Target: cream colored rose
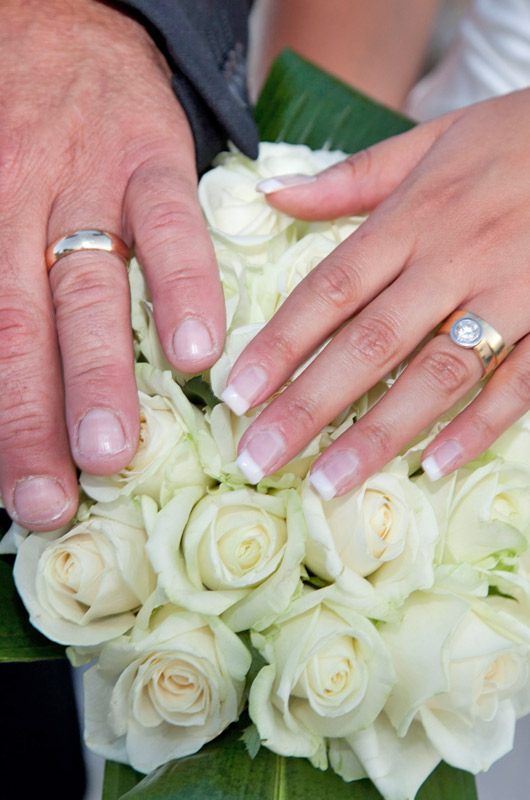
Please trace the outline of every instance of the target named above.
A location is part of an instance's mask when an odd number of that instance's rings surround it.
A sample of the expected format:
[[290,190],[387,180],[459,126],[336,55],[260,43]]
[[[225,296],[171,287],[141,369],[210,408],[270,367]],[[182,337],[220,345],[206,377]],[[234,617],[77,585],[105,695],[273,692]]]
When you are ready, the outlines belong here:
[[514,462],[505,462],[502,458],[492,459],[487,453],[484,457],[434,483],[422,476],[416,480],[434,507],[442,535],[438,560],[445,565],[471,564],[483,570],[500,569],[504,565],[512,567],[515,558],[526,550],[530,541],[530,465]]
[[266,243],[273,237],[281,233],[294,224],[293,219],[269,206],[263,194],[256,191],[256,184],[262,179],[288,173],[314,174],[345,157],[341,152],[313,151],[303,145],[261,143],[258,159],[254,161],[238,153],[222,153],[215,161],[216,166],[203,176],[199,184],[199,200],[208,223],[217,234],[229,239],[242,248]]
[[57,538],[55,533],[33,533],[20,544],[13,574],[17,588],[28,610],[32,624],[52,640],[65,644],[92,646],[122,634],[133,625],[136,611],[153,591],[155,584],[155,577],[145,552],[146,536],[141,513],[135,503],[126,497],[114,503],[93,505],[86,519],[77,523],[69,532]]
[[514,424],[491,446],[490,451],[491,452],[507,461],[521,462],[530,467],[530,412],[527,412]]
[[[413,718],[421,722],[430,743],[448,763],[475,773],[486,768],[512,748],[516,717],[527,712],[530,704],[529,661],[530,629],[527,624],[523,639],[517,635],[520,625],[517,619],[509,623],[513,601],[494,597],[494,605],[490,607],[489,601],[476,601],[471,605],[466,599],[449,595],[428,595],[419,592],[406,603],[402,623],[382,627],[381,634],[394,658],[398,679],[386,707],[388,717],[399,736],[404,736]],[[425,663],[422,669],[417,669],[418,659]],[[499,601],[505,613],[499,613]]]
[[238,637],[219,620],[179,610],[167,604],[153,613],[147,630],[136,626],[131,635],[111,641],[104,647],[98,661],[85,675],[86,742],[89,748],[106,758],[130,764],[138,771],[146,773],[169,760],[195,753],[207,742],[219,735],[240,714],[246,673],[250,666],[250,655]]
[[530,644],[528,620],[523,620],[513,601],[498,596],[471,603],[465,598],[449,594],[429,594],[418,592],[410,597],[404,607],[402,622],[380,626],[380,633],[391,654],[396,668],[397,678],[384,710],[370,727],[346,737],[331,748],[330,759],[333,768],[347,780],[357,779],[364,772],[374,783],[386,800],[403,800],[414,797],[423,782],[441,759],[454,766],[475,773],[484,770],[512,748],[515,720],[530,711]]
[[164,504],[179,488],[187,486],[200,486],[206,488],[211,482],[202,467],[199,452],[202,443],[208,436],[201,412],[189,402],[168,372],[161,372],[146,364],[137,364],[136,373],[140,402],[140,440],[137,452],[126,468],[111,476],[96,476],[83,472],[80,479],[81,486],[90,497],[103,502],[110,502],[122,495],[149,495],[158,503]]
[[434,579],[433,559],[438,532],[437,521],[431,506],[422,491],[409,479],[406,462],[395,458],[383,471],[372,476],[362,485],[346,495],[324,503],[306,480],[302,492],[302,507],[308,530],[307,552],[305,562],[311,571],[330,582],[335,581],[343,590],[368,603],[364,610],[368,612],[371,596],[367,582],[375,589],[376,593],[394,604],[400,604],[414,590],[432,586]]
[[259,672],[252,685],[249,698],[249,712],[266,747],[281,755],[309,757],[315,766],[325,768],[327,762],[325,737],[343,737],[371,725],[381,710],[394,683],[394,672],[388,651],[373,623],[351,609],[350,599],[333,586],[322,590],[312,591],[292,603],[288,611],[277,620],[273,627],[261,634],[254,633],[251,641],[268,662]]
[[299,496],[293,491],[281,492],[275,496],[262,494],[249,488],[232,491],[222,488],[216,492],[205,497],[191,510],[197,499],[192,490],[181,491],[158,514],[153,504],[144,503],[144,512],[148,523],[149,541],[147,549],[152,564],[159,577],[159,583],[173,603],[193,611],[220,615],[231,628],[238,631],[253,627],[265,627],[287,607],[293,594],[300,584],[301,564],[304,555],[305,527],[301,516]]

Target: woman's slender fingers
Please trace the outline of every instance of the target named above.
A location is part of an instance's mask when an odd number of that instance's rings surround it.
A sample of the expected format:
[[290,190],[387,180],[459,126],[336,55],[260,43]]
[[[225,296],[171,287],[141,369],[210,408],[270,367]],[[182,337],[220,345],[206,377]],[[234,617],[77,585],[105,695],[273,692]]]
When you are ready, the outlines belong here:
[[5,506],[11,517],[25,527],[35,530],[49,530],[60,526],[69,520],[77,507],[78,488],[65,425],[61,371],[55,330],[53,305],[44,262],[45,238],[45,220],[41,208],[32,206],[28,197],[23,201],[24,218],[5,218],[1,220],[3,243],[0,254],[0,358],[2,373],[2,391],[0,395],[0,488]]
[[[412,361],[393,386],[372,409],[330,446],[311,468],[311,482],[326,500],[350,490],[381,468],[421,431],[431,424],[470,390],[483,375],[483,365],[477,354],[471,349],[459,347],[444,333],[429,341]],[[508,406],[509,410],[500,415],[499,425],[475,426],[475,433],[470,435],[476,449],[474,453],[466,449],[451,431],[453,425],[462,426],[468,437],[474,423],[498,401],[494,386],[488,384],[489,390],[485,399],[482,394],[439,436],[443,439],[438,445],[441,451],[437,462],[435,444],[426,449],[423,463],[433,478],[440,477],[444,469],[448,471],[482,452],[500,433],[530,406],[530,396],[525,405],[512,399]],[[468,310],[492,321],[496,329],[502,330],[508,344],[520,336],[520,328],[496,309],[496,298],[477,298],[469,304]],[[524,351],[515,370],[521,371],[525,358]],[[525,360],[530,361],[528,352]]]
[[270,205],[290,215],[307,220],[324,220],[371,210],[391,194],[428,151],[434,142],[458,117],[460,111],[444,116],[399,135],[383,141],[351,156],[315,176],[289,175],[270,178],[261,182],[257,188],[264,192]]
[[383,227],[378,223],[381,211],[377,210],[347,241],[340,245],[300,283],[261,332],[251,341],[230,372],[222,399],[238,414],[244,413],[248,408],[259,404],[281,387],[291,375],[337,328],[382,291],[401,271],[412,249],[413,242],[410,230],[396,231],[390,223]]
[[430,293],[429,283],[419,270],[407,272],[380,295],[350,323],[339,332],[321,354],[307,367],[296,380],[269,405],[242,438],[239,447],[239,465],[251,481],[256,482],[288,461],[320,430],[406,357],[428,333],[455,305],[454,291],[449,282],[441,289],[432,305],[418,305],[417,298]]
[[481,392],[428,446],[424,451],[422,465],[429,478],[435,480],[462,466],[486,450],[512,425],[530,408],[530,335],[526,335],[516,346],[512,352],[493,374]]
[[136,252],[144,268],[152,297],[156,326],[167,358],[179,370],[190,373],[199,372],[211,366],[222,352],[225,333],[225,314],[224,301],[216,259],[197,198],[196,176],[184,173],[181,156],[175,151],[168,155],[149,159],[136,170],[129,181],[125,198],[125,223],[134,242]]

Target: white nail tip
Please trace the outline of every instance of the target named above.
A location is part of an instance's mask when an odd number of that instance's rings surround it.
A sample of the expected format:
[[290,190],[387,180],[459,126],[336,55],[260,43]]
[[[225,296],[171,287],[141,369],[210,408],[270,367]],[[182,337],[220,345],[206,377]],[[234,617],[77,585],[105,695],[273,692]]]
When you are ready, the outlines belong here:
[[316,490],[325,501],[328,501],[335,497],[337,491],[335,487],[327,477],[322,469],[319,469],[309,475],[311,483]]
[[233,388],[231,386],[227,386],[221,395],[221,399],[236,415],[240,416],[246,412],[250,408],[250,404]]
[[432,455],[424,459],[422,463],[422,467],[424,472],[427,476],[429,480],[433,482],[443,477],[443,474],[439,467],[435,457]]
[[256,190],[265,194],[270,193],[286,188],[286,184],[282,182],[276,178],[272,177],[273,178],[268,178],[261,181],[256,185]]
[[253,460],[248,451],[245,448],[237,458],[237,465],[241,471],[249,481],[251,484],[256,484],[263,478],[265,474],[261,467]]

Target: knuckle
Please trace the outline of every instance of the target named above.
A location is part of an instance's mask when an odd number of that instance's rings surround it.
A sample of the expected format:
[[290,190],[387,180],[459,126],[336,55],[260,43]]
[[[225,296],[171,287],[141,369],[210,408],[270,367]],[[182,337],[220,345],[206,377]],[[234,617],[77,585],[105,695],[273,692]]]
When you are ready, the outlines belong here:
[[364,179],[372,174],[373,166],[373,154],[371,149],[367,148],[360,151],[341,162],[339,168],[346,172],[349,180],[355,181],[359,181]]
[[52,449],[52,442],[57,440],[53,433],[54,421],[51,416],[44,415],[42,406],[37,399],[24,397],[24,392],[17,392],[12,395],[10,402],[1,406],[0,413],[0,449],[3,454],[15,452],[19,460],[23,459],[24,454],[29,452],[42,453],[48,449]]
[[298,399],[289,399],[286,404],[282,415],[286,421],[286,425],[291,429],[294,424],[300,432],[300,435],[303,436],[321,427],[320,421],[319,408],[312,400],[308,399],[296,398]]
[[358,271],[344,257],[340,258],[338,254],[334,254],[333,259],[327,261],[318,269],[308,274],[307,279],[308,289],[320,300],[343,313],[349,313],[362,295],[362,288]]
[[475,434],[480,441],[484,444],[484,448],[497,439],[500,434],[498,427],[493,417],[482,411],[474,409],[472,412],[472,419],[471,424]]
[[368,361],[378,366],[385,366],[390,362],[394,360],[400,348],[399,326],[395,320],[388,317],[380,316],[354,322],[350,331],[348,341],[348,352],[356,360]]
[[270,363],[272,366],[282,364],[286,366],[290,366],[298,360],[300,354],[299,351],[298,338],[288,331],[277,330],[275,331],[267,332],[266,342],[264,344],[264,351],[259,353],[259,359],[265,363]]
[[29,357],[33,357],[35,352],[35,343],[38,339],[39,323],[34,309],[26,309],[18,307],[3,305],[0,309],[0,364],[9,364],[26,368],[25,363]]
[[[51,272],[55,307],[59,320],[63,314],[80,314],[88,312],[92,315],[102,308],[115,308],[115,303],[119,301],[123,302],[124,295],[122,282],[117,274],[118,265],[114,263],[114,256],[103,254],[97,257],[103,267],[94,264],[94,256],[87,253],[70,254],[68,261],[57,263]],[[104,264],[103,259],[110,263]]]
[[376,456],[375,460],[381,460],[385,462],[391,459],[395,454],[396,448],[394,444],[395,432],[387,422],[381,420],[377,422],[363,422],[362,429],[362,435],[369,445],[370,452]]
[[424,374],[436,393],[450,397],[468,383],[470,376],[469,366],[456,349],[451,351],[439,346],[423,354],[420,365]]

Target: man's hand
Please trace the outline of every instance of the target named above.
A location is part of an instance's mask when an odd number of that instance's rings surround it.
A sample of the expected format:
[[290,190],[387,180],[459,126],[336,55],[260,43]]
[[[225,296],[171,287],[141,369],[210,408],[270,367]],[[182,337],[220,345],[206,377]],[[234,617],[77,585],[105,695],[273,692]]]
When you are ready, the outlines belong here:
[[75,229],[96,228],[111,231],[132,244],[147,273],[160,338],[169,361],[181,371],[196,372],[211,366],[223,348],[224,306],[215,258],[197,201],[194,149],[188,123],[171,89],[169,67],[143,28],[127,16],[93,0],[9,0],[0,8],[0,46],[2,57],[0,84],[0,356],[2,364],[2,392],[0,396],[0,488],[7,510],[20,524],[35,530],[50,530],[67,522],[76,510],[78,489],[75,466],[96,474],[110,474],[125,467],[136,450],[139,427],[137,392],[134,379],[128,284],[124,263],[114,255],[95,251],[72,254],[54,264],[48,278],[44,258],[47,244]]

